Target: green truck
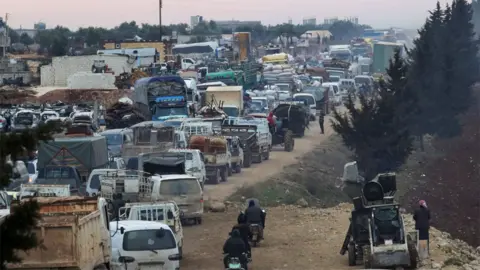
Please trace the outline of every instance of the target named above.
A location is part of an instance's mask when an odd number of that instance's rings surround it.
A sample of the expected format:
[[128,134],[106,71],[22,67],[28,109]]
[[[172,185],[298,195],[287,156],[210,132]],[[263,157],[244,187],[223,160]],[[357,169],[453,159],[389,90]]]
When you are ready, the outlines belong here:
[[386,42],[379,42],[374,44],[373,49],[373,62],[372,73],[386,73],[386,69],[388,68],[390,59],[393,58],[396,48],[403,50],[403,45],[398,43]]

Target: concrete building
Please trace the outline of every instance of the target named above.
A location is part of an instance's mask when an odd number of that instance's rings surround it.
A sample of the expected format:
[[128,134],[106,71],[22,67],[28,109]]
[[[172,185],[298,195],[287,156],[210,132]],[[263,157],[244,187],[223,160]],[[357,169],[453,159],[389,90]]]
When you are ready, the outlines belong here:
[[192,30],[195,26],[196,26],[201,22],[203,21],[203,16],[197,15],[193,16],[191,16],[190,21],[190,26]]
[[90,55],[86,56],[68,56],[52,57],[52,63],[41,67],[41,71],[40,78],[42,86],[49,86],[66,87],[70,76],[80,72],[92,72],[92,66],[96,60],[103,60],[113,72],[113,76],[117,76],[122,73],[131,71],[135,64],[128,56],[95,55],[94,55]]
[[359,22],[359,21],[358,17],[347,17],[343,19],[339,19],[338,17],[331,17],[333,18],[328,18],[324,19],[324,24],[330,25],[336,22],[341,21],[345,21],[350,22],[354,24],[358,24]]
[[312,17],[310,18],[304,18],[303,21],[303,25],[316,25],[317,23],[316,18]]
[[219,28],[230,29],[235,29],[240,26],[253,26],[259,24],[261,24],[261,21],[242,21],[234,20],[230,20],[228,21],[215,21],[217,25]]

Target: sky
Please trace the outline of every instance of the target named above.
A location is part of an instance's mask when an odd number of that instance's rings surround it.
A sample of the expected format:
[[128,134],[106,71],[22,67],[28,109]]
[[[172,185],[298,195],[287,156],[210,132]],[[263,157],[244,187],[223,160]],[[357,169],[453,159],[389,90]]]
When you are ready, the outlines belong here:
[[[265,25],[284,23],[291,19],[294,24],[301,24],[303,18],[315,17],[318,23],[322,23],[325,18],[337,17],[341,19],[345,17],[359,17],[359,23],[381,28],[388,27],[399,27],[411,29],[418,28],[422,25],[428,15],[428,10],[435,8],[436,0],[163,0],[162,19],[162,24],[181,23],[190,23],[190,16],[201,15],[207,20],[260,20]],[[20,28],[31,29],[36,22],[45,22],[48,28],[60,25],[75,29],[88,26],[99,26],[111,28],[125,21],[135,21],[139,24],[143,23],[158,24],[158,0],[67,0],[1,0],[2,13],[9,13],[8,24],[13,28]],[[443,4],[451,1],[439,0]]]

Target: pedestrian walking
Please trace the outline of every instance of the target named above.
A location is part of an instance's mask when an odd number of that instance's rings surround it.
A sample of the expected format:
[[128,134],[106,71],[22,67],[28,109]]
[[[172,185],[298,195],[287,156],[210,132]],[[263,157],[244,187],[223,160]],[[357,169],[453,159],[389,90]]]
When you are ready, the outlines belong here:
[[324,134],[324,118],[325,114],[324,114],[323,110],[320,111],[319,120],[319,125],[321,130],[321,134]]
[[430,215],[430,211],[428,208],[425,200],[419,200],[419,208],[415,210],[413,218],[415,222],[415,229],[418,231],[420,258],[425,259],[429,256],[429,239]]

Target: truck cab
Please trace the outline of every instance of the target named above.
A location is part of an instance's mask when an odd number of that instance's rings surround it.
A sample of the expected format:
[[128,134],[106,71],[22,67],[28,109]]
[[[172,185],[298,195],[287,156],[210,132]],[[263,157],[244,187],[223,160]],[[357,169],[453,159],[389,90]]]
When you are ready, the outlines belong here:
[[203,188],[207,178],[206,173],[203,153],[200,150],[183,148],[174,148],[167,150],[170,152],[185,153],[185,168],[187,173],[197,178]]

